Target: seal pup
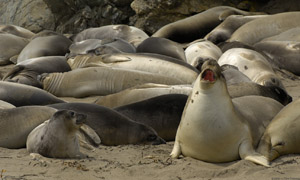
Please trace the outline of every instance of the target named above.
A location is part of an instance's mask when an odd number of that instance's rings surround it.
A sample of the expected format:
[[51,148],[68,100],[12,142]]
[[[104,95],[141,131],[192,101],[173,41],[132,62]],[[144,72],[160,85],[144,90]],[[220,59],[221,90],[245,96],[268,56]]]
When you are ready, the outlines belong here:
[[46,105],[55,103],[59,103],[66,102],[49,93],[42,89],[23,84],[16,83],[12,82],[0,81],[0,99],[9,103],[12,104],[17,107],[21,106],[34,105]]
[[185,84],[181,80],[174,78],[168,77],[158,74],[151,73],[140,71],[131,70],[120,68],[116,68],[108,67],[102,66],[104,67],[90,67],[82,68],[63,73],[45,73],[39,76],[38,80],[39,79],[43,86],[43,89],[51,93],[56,96],[63,97],[85,97],[95,95],[106,95],[122,91],[122,90],[146,83],[151,83],[172,84],[170,85],[179,84]]
[[29,40],[25,38],[20,37],[12,34],[4,33],[0,34],[0,65],[5,65],[13,63],[10,60],[10,59],[18,55],[29,42]]
[[66,53],[69,52],[69,47],[72,43],[73,42],[61,34],[50,32],[42,32],[40,33],[35,35],[32,40],[28,43],[20,53],[17,59],[17,63],[19,63],[28,59],[37,57],[48,56],[65,56]]
[[124,40],[136,47],[144,40],[149,37],[145,32],[140,29],[133,26],[130,26],[122,24],[117,24],[119,25],[108,25],[95,28],[88,28],[77,34],[72,37],[73,42],[77,42],[88,39],[102,39],[111,38],[111,39],[115,38],[119,38]]
[[250,78],[252,81],[261,85],[268,86],[276,86],[281,88],[285,90],[285,88],[278,76],[275,73],[271,65],[266,58],[259,53],[253,50],[242,48],[234,48],[228,50],[224,53],[222,55],[219,59],[218,61],[219,65],[229,64],[237,67],[239,71],[240,71]]
[[[222,75],[220,66],[213,60],[209,60],[204,63],[202,67],[202,71],[195,82],[192,93],[189,97],[183,112],[180,124],[177,131],[175,142],[171,155],[174,158],[178,158],[180,154],[209,162],[227,162],[236,160],[240,158],[252,161],[265,166],[269,166],[268,160],[263,156],[255,151],[254,149],[264,131],[264,127],[268,124],[271,119],[283,106],[273,99],[256,96],[246,96],[241,98],[237,98],[234,102],[229,95],[224,77]],[[258,106],[261,102],[266,109]],[[254,113],[259,115],[254,117]]]
[[97,105],[88,103],[59,103],[48,106],[61,110],[65,109],[75,111],[79,113],[87,114],[87,119],[86,124],[93,129],[99,135],[102,144],[110,146],[126,144],[150,144],[155,145],[165,143],[163,139],[157,135],[157,133],[154,129],[147,125],[140,123],[134,121],[112,109]]
[[146,39],[136,48],[137,53],[152,53],[164,55],[178,59],[183,60],[181,61],[186,61],[186,59],[183,47],[178,43],[165,38],[155,37],[150,37]]
[[29,133],[36,127],[45,121],[51,118],[51,117],[57,110],[53,108],[44,106],[25,106],[23,107],[19,107],[7,109],[0,109],[0,147],[10,148],[12,149],[21,148],[25,147],[26,143],[26,139]]
[[36,33],[30,32],[32,31],[26,29],[19,26],[13,25],[9,24],[11,25],[0,25],[0,31],[6,32],[20,37],[28,39],[32,38],[35,34]]
[[30,132],[27,138],[26,146],[28,153],[37,153],[43,156],[53,158],[82,158],[87,156],[83,154],[80,151],[79,143],[76,134],[79,130],[82,124],[86,122],[86,115],[78,113],[68,110],[60,110],[53,114],[50,120],[43,123]]
[[229,16],[235,14],[247,15],[258,14],[263,14],[256,12],[249,12],[237,9],[232,7],[226,6],[218,6],[206,10],[206,11],[197,14],[168,24],[162,27],[151,36],[154,37],[161,37],[169,39],[181,43],[190,42],[197,39],[202,38],[225,19]]
[[191,43],[185,50],[185,57],[186,55],[187,62],[200,71],[201,69],[201,67],[204,62],[205,61],[210,59],[213,60],[218,60],[219,58],[222,54],[222,52],[219,47],[212,43],[212,42],[205,40],[197,42],[193,43]]
[[271,122],[267,127],[263,136],[260,141],[257,151],[267,157],[271,161],[277,158],[282,155],[300,153],[300,138],[299,140],[300,132],[300,115],[299,111],[300,105],[300,98],[299,100],[294,101],[286,106],[275,116]]

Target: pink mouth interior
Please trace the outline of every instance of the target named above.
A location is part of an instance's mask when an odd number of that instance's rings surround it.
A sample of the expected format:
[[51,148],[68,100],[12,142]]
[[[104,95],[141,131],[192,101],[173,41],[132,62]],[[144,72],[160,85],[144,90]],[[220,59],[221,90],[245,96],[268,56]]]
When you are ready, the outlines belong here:
[[214,75],[213,71],[208,69],[209,70],[205,70],[203,79],[207,81],[213,82],[214,81],[215,81]]

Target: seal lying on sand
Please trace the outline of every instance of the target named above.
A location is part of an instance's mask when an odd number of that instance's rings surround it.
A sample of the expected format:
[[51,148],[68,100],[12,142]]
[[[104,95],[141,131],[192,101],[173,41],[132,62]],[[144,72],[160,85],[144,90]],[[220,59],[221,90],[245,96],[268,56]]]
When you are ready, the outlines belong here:
[[30,153],[38,153],[46,157],[59,158],[81,158],[86,157],[79,150],[79,143],[76,134],[79,130],[80,126],[86,121],[86,115],[77,113],[73,111],[67,110],[60,110],[53,115],[50,120],[45,122],[34,129],[28,136],[26,144],[27,150]]

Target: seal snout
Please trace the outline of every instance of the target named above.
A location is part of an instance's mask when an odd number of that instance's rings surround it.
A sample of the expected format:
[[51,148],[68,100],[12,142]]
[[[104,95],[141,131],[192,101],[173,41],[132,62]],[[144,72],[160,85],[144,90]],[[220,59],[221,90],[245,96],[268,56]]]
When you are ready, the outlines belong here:
[[85,123],[86,123],[87,115],[83,114],[76,114],[76,124],[79,125]]

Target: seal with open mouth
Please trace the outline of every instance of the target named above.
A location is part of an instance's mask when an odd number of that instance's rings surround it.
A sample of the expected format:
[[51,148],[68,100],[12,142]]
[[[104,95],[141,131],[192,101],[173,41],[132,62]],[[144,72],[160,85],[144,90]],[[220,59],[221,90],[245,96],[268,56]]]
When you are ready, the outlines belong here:
[[181,121],[177,131],[175,143],[171,155],[174,158],[178,158],[180,154],[209,162],[227,162],[236,160],[240,158],[252,161],[265,166],[269,166],[268,160],[263,156],[255,151],[254,148],[257,144],[264,131],[266,126],[275,115],[283,106],[273,99],[259,96],[246,96],[232,100],[228,92],[225,79],[222,74],[220,66],[213,60],[208,60],[203,64],[201,73],[195,82],[192,93],[189,97],[182,115]]

